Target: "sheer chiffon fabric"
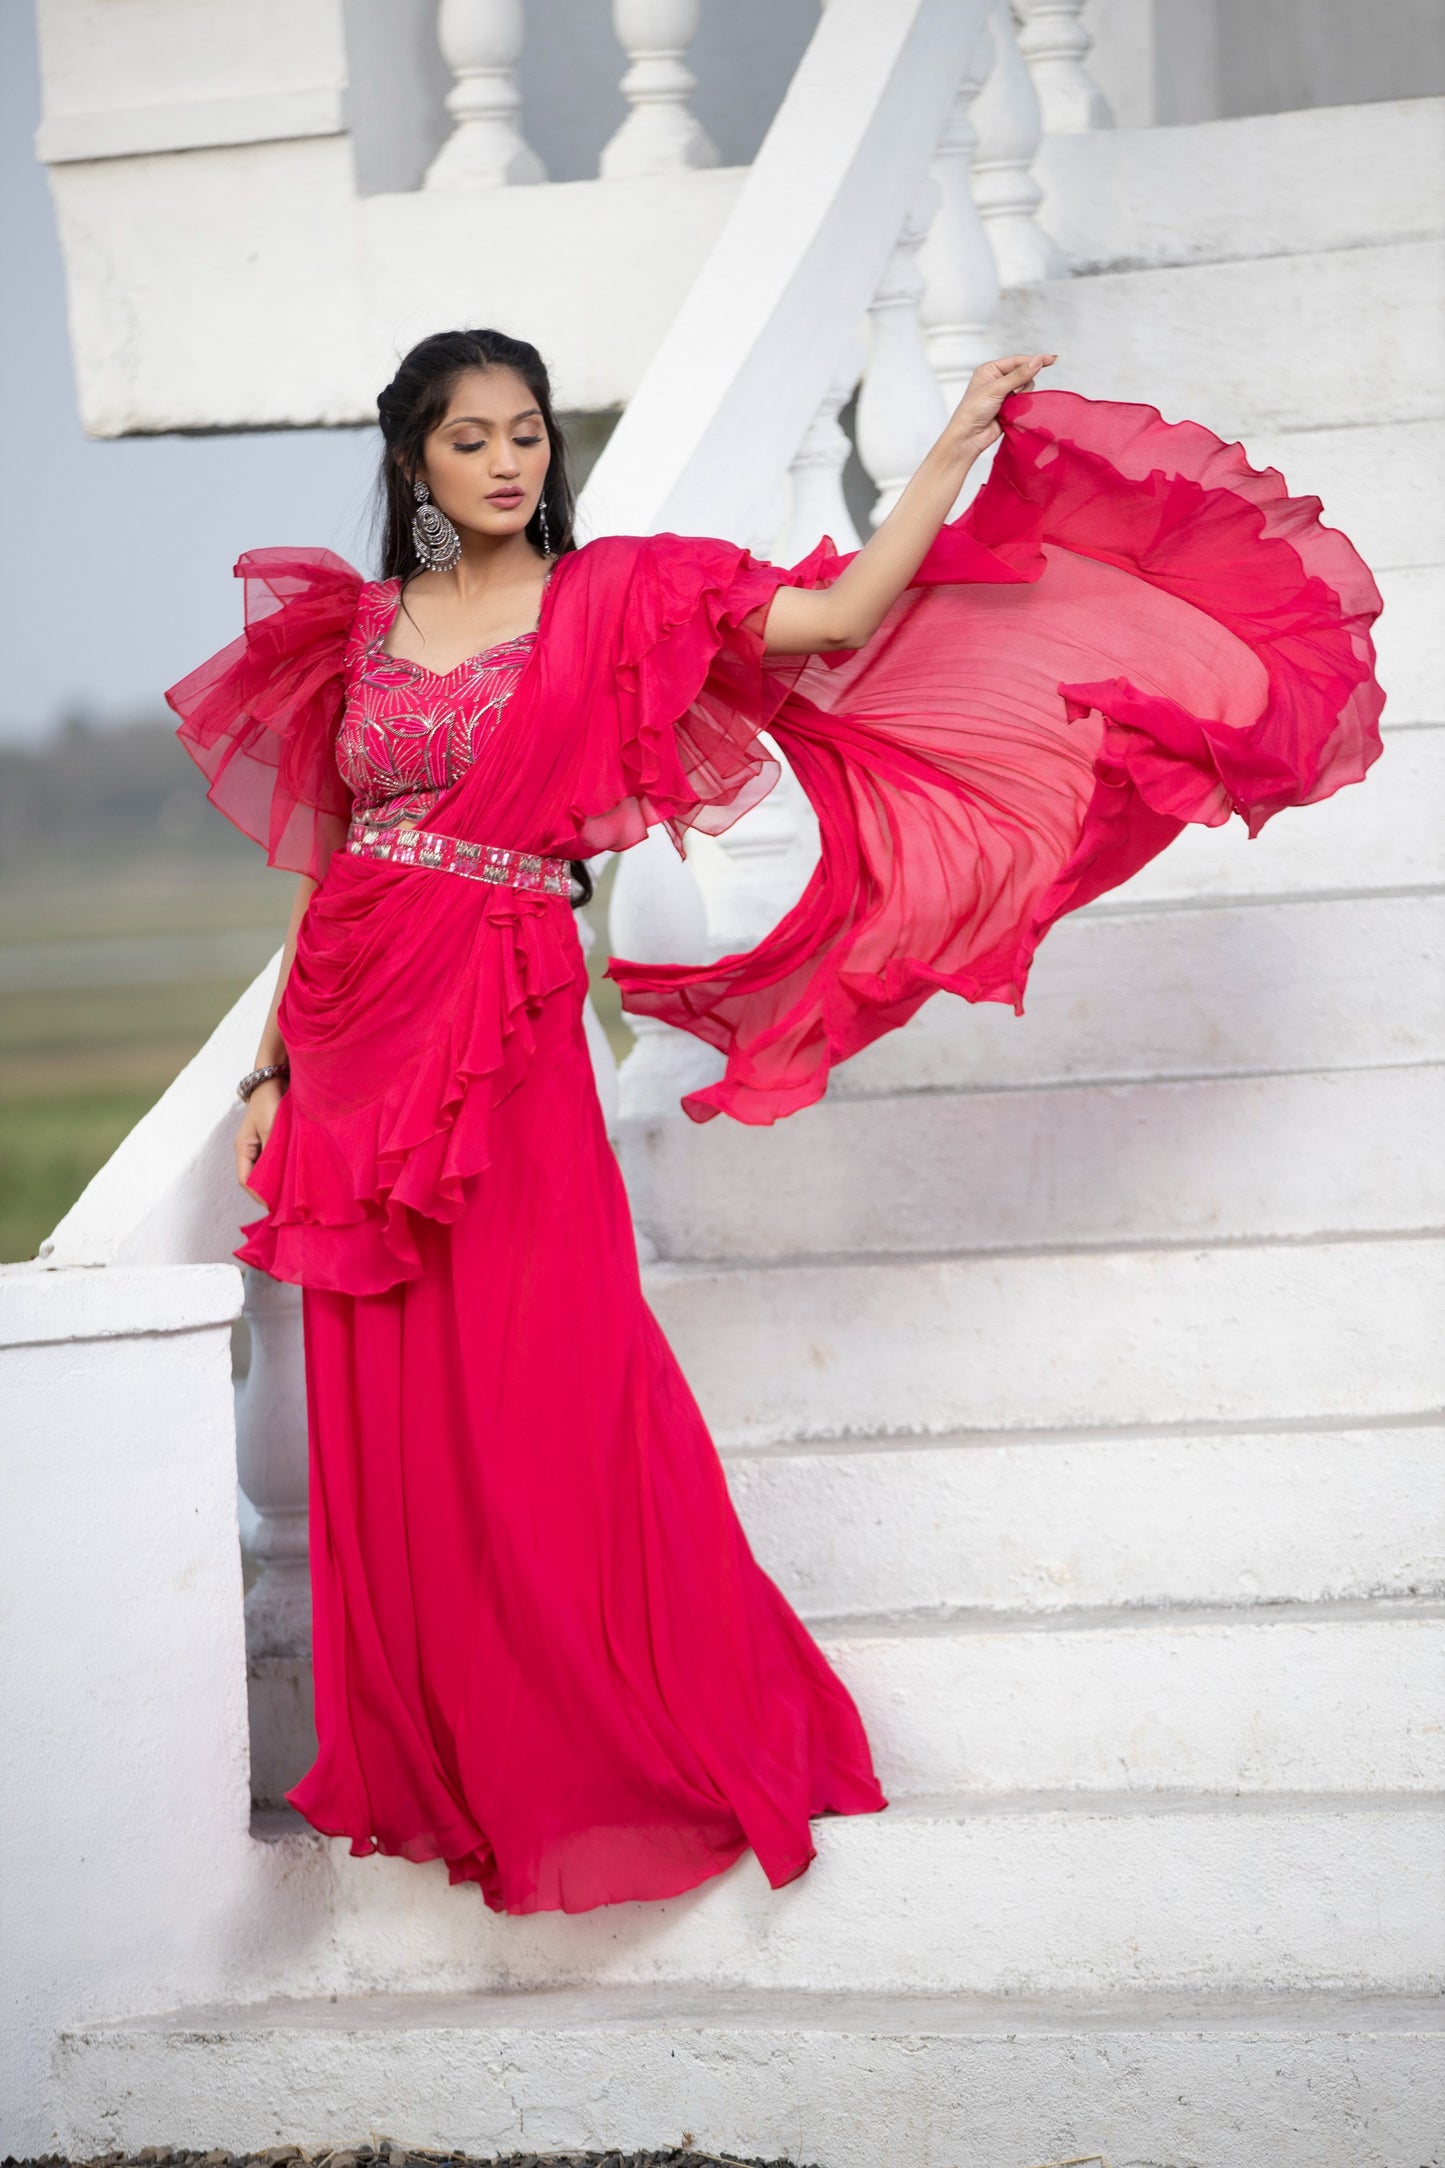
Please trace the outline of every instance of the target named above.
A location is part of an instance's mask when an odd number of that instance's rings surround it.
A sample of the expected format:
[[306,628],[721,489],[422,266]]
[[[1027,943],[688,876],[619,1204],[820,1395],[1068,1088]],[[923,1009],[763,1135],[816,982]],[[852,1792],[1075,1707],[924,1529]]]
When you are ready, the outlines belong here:
[[[812,1857],[811,1816],[884,1806],[855,1705],[747,1547],[702,1418],[641,1291],[626,1197],[602,1126],[582,1025],[586,972],[567,902],[339,852],[349,799],[334,759],[351,634],[366,583],[326,552],[249,552],[247,633],[169,695],[217,802],[284,866],[321,871],[280,1013],[293,1076],[252,1182],[265,1204],[237,1256],[305,1289],[319,1757],[289,1797],[319,1828],[477,1880],[489,1906],[517,1912],[675,1895],[751,1849],[776,1885]],[[765,658],[761,624],[778,585],[828,583],[841,563],[826,543],[790,572],[722,541],[607,537],[561,560],[548,585],[538,635],[464,770],[430,805],[430,829],[566,859],[633,845],[654,825],[719,832],[767,792],[784,750],[820,818],[821,861],[799,905],[751,953],[702,968],[611,962],[629,1010],[666,1017],[726,1051],[726,1076],[682,1102],[693,1117],[769,1122],[822,1095],[831,1065],[907,1019],[938,989],[1020,1005],[1032,952],[1057,916],[1126,879],[1191,821],[1264,820],[1361,777],[1379,750],[1370,574],[1318,510],[1195,425],[1165,425],[1154,411],[1043,393],[1008,403],[1005,441],[974,507],[948,529],[877,635],[851,656]]]

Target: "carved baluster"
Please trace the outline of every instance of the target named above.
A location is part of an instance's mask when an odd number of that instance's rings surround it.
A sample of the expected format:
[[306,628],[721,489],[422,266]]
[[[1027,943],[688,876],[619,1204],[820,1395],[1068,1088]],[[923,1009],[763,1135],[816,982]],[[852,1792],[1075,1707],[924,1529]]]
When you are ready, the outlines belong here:
[[247,1644],[251,1656],[308,1654],[312,1642],[308,1556],[308,1447],[300,1289],[246,1267],[243,1314],[249,1333],[251,1359],[235,1393],[239,1485],[258,1516],[251,1548],[261,1573],[246,1597]]
[[851,446],[837,416],[855,388],[862,370],[863,350],[861,339],[852,341],[825,393],[790,465],[791,505],[787,526],[775,552],[780,563],[795,564],[826,534],[843,554],[856,548],[860,542],[844,496],[842,477]]
[[707,840],[697,854],[697,872],[706,907],[709,953],[715,956],[746,952],[771,930],[799,898],[816,863],[819,851],[818,825],[810,803],[788,765],[774,747],[782,771],[766,799],[719,836]]
[[1049,132],[1080,132],[1113,126],[1113,116],[1103,93],[1088,74],[1083,63],[1093,41],[1079,20],[1084,0],[1012,0],[1020,22],[1019,45],[1033,76],[1042,110],[1044,128]]
[[951,412],[965,389],[973,369],[993,354],[990,332],[999,297],[999,279],[992,250],[975,202],[972,175],[977,136],[971,108],[994,63],[993,37],[986,25],[970,56],[942,134],[932,170],[940,191],[940,204],[918,258],[924,284],[919,313],[928,357],[940,385],[946,409]]
[[[606,1032],[589,995],[584,1004],[583,1016],[584,1028],[596,1086],[608,1135],[615,1134],[619,1110],[618,1065]],[[574,912],[574,922],[585,955],[590,955],[597,937],[594,927],[583,911]],[[589,863],[595,881],[600,878],[607,854],[601,854]]]
[[613,23],[630,64],[620,83],[632,110],[601,154],[600,174],[607,179],[714,166],[719,153],[690,109],[688,100],[697,83],[683,58],[698,29],[699,0],[613,0]]
[[973,162],[973,196],[994,256],[1000,283],[1007,288],[1067,274],[1065,258],[1037,219],[1043,193],[1031,170],[1041,141],[1042,117],[1036,84],[1021,53],[1008,0],[997,0],[991,18],[994,64],[971,109],[977,141]]
[[538,183],[546,180],[544,165],[524,140],[518,121],[521,103],[515,75],[524,39],[523,0],[440,0],[438,32],[442,52],[456,80],[445,102],[456,126],[426,172],[426,188],[471,188]]
[[869,357],[857,407],[857,440],[860,459],[881,493],[871,515],[875,526],[888,514],[915,468],[936,438],[946,418],[942,394],[928,358],[919,317],[923,278],[916,260],[940,202],[939,184],[929,177],[910,208],[869,311]]
[[[622,854],[612,890],[609,913],[610,948],[617,956],[640,962],[696,963],[706,960],[708,952],[706,912],[700,890],[686,861],[679,857],[666,831],[656,826],[645,839]],[[619,1068],[619,1108],[624,1118],[677,1114],[679,1098],[722,1074],[722,1058],[704,1043],[664,1022],[628,1012],[627,1020],[637,1043]]]

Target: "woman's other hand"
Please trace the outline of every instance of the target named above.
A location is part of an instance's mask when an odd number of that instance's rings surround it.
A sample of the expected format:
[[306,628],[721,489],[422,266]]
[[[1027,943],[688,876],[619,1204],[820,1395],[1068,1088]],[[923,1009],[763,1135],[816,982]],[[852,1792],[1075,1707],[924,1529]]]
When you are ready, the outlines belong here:
[[282,1095],[280,1080],[272,1079],[256,1086],[245,1105],[241,1121],[235,1134],[234,1144],[237,1179],[241,1187],[261,1205],[265,1202],[249,1187],[249,1177],[270,1133]]
[[1037,372],[1057,359],[1056,354],[1043,353],[1003,358],[986,362],[974,370],[967,388],[947,426],[945,435],[975,453],[994,443],[1003,434],[997,415],[1003,400],[1015,392],[1031,392]]

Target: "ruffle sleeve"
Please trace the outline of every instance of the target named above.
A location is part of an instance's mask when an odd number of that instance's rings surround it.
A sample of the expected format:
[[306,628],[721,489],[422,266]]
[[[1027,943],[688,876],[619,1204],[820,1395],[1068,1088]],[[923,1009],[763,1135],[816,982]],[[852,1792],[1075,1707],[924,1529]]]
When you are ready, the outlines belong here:
[[319,880],[332,853],[345,838],[352,797],[336,765],[334,746],[344,698],[344,660],[364,581],[362,575],[331,551],[273,548],[244,552],[233,569],[244,582],[245,628],[239,637],[166,691],[165,699],[181,719],[176,734],[209,780],[208,797],[234,824],[264,848],[271,865]]
[[[857,653],[766,663],[762,715],[818,813],[821,859],[799,903],[753,951],[698,968],[611,961],[625,1009],[685,1028],[727,1053],[725,1078],[682,1101],[689,1115],[768,1123],[822,1096],[831,1067],[910,1018],[936,990],[1021,1006],[1032,953],[1056,919],[1127,880],[1190,822],[1218,825],[1237,813],[1253,835],[1280,810],[1320,799],[1363,776],[1382,748],[1371,626],[1382,605],[1371,575],[1345,536],[1321,524],[1318,498],[1291,496],[1283,479],[1194,423],[1167,424],[1155,409],[1050,392],[1014,397],[992,471],[967,514],[949,527],[874,637]],[[816,556],[786,578],[799,585],[836,575]]]

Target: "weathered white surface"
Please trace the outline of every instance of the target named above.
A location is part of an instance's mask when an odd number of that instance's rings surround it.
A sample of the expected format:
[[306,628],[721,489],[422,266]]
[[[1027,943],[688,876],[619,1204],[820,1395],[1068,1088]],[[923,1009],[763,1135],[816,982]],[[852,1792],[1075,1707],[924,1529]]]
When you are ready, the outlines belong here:
[[1403,567],[1381,572],[1377,583],[1386,607],[1375,629],[1379,677],[1390,701],[1386,712],[1392,722],[1440,721],[1445,702],[1445,565]]
[[1358,1792],[1445,1788],[1445,1609],[1398,1606],[1256,1608],[1195,1617],[1167,1611],[1018,1619],[860,1619],[822,1634],[823,1646],[859,1703],[882,1782],[889,1795],[1062,1789]]
[[1402,239],[1295,254],[1145,270],[1127,270],[1013,289],[1002,298],[998,327],[1002,351],[1057,350],[1048,384],[1101,398],[1146,399],[1172,420],[1187,415],[1231,439],[1265,431],[1429,418],[1439,413],[1445,264],[1435,240]]
[[807,1873],[775,1893],[749,1856],[702,1890],[663,1904],[504,1920],[487,1915],[474,1888],[449,1887],[444,1866],[350,1856],[343,1845],[304,1835],[278,1841],[298,1873],[295,1936],[274,1954],[277,1989],[293,1993],[313,1966],[317,1991],[395,1992],[508,1984],[691,1982],[799,1991],[1095,1994],[1161,1986],[1204,1992],[1296,1988],[1300,1983],[1396,1991],[1430,1988],[1445,1957],[1445,1829],[1440,1800],[1409,1793],[1323,1800],[1298,1795],[1073,1793],[899,1801],[880,1814],[815,1821],[816,1859]]
[[662,1258],[712,1260],[774,1259],[820,1254],[951,1252],[1143,1241],[1218,1240],[1445,1228],[1445,1159],[1437,1145],[1445,1120],[1445,1066],[1204,1080],[833,1100],[769,1128],[663,1119],[624,1127],[618,1145],[636,1217]]
[[965,1434],[934,1439],[886,1438],[731,1451],[725,1459],[730,1487],[758,1560],[805,1616],[877,1613],[905,1599],[920,1610],[1048,1614],[1065,1607],[1266,1605],[1445,1593],[1445,1428],[1423,1423],[1413,1427],[1052,1435],[1015,1440]]
[[[159,2007],[180,1992],[215,1991],[218,1951],[240,1952],[266,1929],[254,1902],[256,1857],[250,1842],[242,1598],[231,1407],[230,1323],[239,1306],[240,1274],[232,1267],[54,1272],[23,1266],[0,1273],[0,1521],[6,1529],[5,1603],[7,1659],[0,1671],[0,1826],[3,1830],[7,2011],[0,2023],[4,2147],[22,2153],[44,2150],[57,2125],[50,2064],[56,2029],[87,2016]],[[221,1970],[242,1977],[244,1957]]]
[[[45,0],[37,11],[45,111],[36,146],[41,159],[98,158],[214,141],[256,142],[279,134],[339,131],[347,73],[343,0],[260,0],[240,11],[220,0],[132,0],[121,10],[102,0]],[[159,257],[165,244],[159,230],[150,237]]]
[[1439,1060],[1445,1053],[1445,931],[1435,897],[1408,895],[1191,909],[1116,909],[1064,920],[1049,933],[1034,962],[1022,1018],[1000,1004],[970,1004],[949,994],[935,994],[906,1028],[870,1046],[831,1073],[829,1093],[843,1097],[917,1089],[997,1087],[1055,1081],[1272,1072]]
[[1046,192],[1041,218],[1076,272],[1154,267],[1242,257],[1278,258],[1306,251],[1364,246],[1385,236],[1438,233],[1445,222],[1445,98],[1422,98],[1253,116],[1159,129],[1131,127],[1045,136],[1036,170]]
[[652,1266],[644,1277],[648,1296],[720,1441],[757,1445],[813,1435],[1126,1426],[1198,1421],[1240,1425],[1308,1417],[1371,1418],[1433,1410],[1445,1400],[1445,1346],[1437,1329],[1445,1300],[1445,1242],[1320,1242],[755,1267]]
[[1105,2146],[1114,2161],[1207,2161],[1211,2168],[1391,2168],[1429,2160],[1445,2111],[1445,2067],[1438,2000],[1330,1998],[1193,2001],[1155,1996],[1084,2005],[1009,1999],[750,1995],[710,1987],[360,1998],[184,2010],[153,2021],[69,2035],[60,2058],[77,2152],[139,2146],[163,2126],[174,2143],[251,2150],[284,2139],[314,2148],[372,2130],[410,2145],[471,2150],[670,2147],[688,2129],[700,2145],[729,2154],[824,2158],[832,2168],[996,2168]]

